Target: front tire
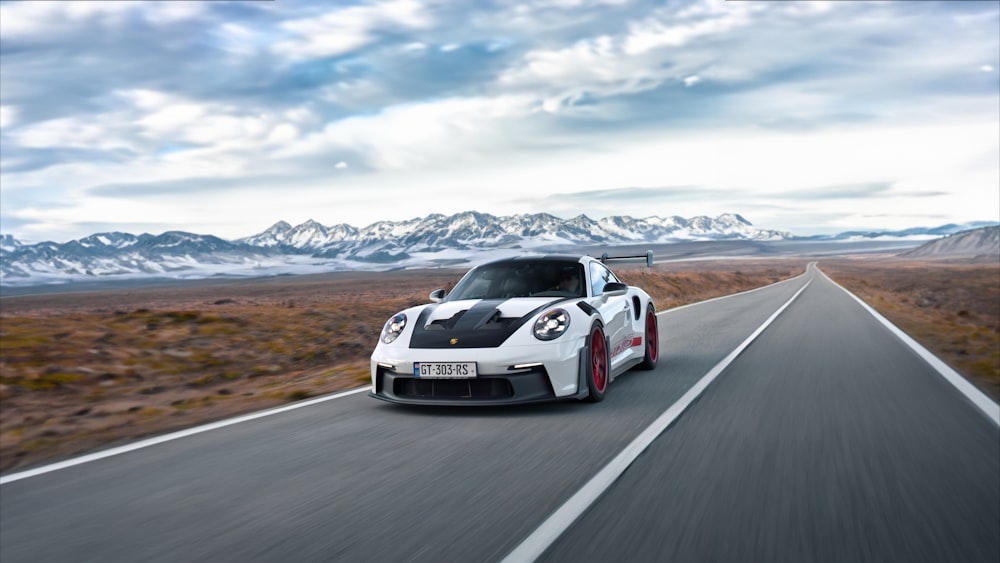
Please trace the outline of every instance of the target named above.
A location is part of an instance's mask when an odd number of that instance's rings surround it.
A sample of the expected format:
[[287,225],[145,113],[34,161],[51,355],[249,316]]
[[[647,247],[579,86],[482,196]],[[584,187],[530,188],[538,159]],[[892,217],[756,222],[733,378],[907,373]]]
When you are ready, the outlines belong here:
[[587,379],[588,385],[588,399],[592,402],[598,402],[604,399],[609,379],[609,363],[607,343],[603,330],[600,325],[595,324],[591,331],[588,344],[589,358]]
[[643,360],[638,367],[642,370],[651,370],[655,368],[658,362],[659,351],[658,322],[653,306],[650,304],[647,309],[644,340],[645,340],[645,355]]

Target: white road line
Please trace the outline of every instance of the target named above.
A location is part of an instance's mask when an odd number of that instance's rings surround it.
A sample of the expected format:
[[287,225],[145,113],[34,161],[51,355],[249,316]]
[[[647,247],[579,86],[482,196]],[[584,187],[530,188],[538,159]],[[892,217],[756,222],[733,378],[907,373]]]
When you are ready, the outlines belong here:
[[856,301],[877,320],[887,328],[924,360],[989,418],[1000,427],[1000,406],[984,393],[931,352],[925,348],[858,297],[836,282],[817,268],[820,273],[830,282],[841,289]]
[[612,485],[641,453],[694,402],[721,373],[811,284],[811,278],[786,302],[746,339],[708,372],[677,401],[673,404],[575,494],[553,513],[531,534],[503,559],[501,563],[521,563],[535,560],[592,504]]
[[771,284],[740,292],[734,293],[712,298],[702,301],[687,304],[662,311],[657,313],[657,315],[662,315],[682,310],[691,307],[699,306],[717,301],[752,293],[776,286],[794,281],[804,276],[808,273],[808,267],[816,263],[814,262],[807,265],[807,271],[794,277],[779,281]]
[[301,408],[370,390],[370,385],[361,388],[301,401],[290,405],[249,414],[183,430],[144,440],[135,443],[109,449],[24,471],[7,475],[0,477],[0,485],[86,463],[122,454],[193,435],[277,414]]

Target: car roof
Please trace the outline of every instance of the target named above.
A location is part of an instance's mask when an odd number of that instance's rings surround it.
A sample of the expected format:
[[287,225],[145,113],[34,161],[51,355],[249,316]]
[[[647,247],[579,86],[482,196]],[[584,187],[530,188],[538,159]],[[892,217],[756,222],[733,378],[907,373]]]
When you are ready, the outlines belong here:
[[564,254],[552,254],[550,255],[533,255],[509,257],[492,261],[482,264],[483,266],[497,264],[525,262],[548,262],[579,263],[588,259],[593,260],[592,257],[587,256]]

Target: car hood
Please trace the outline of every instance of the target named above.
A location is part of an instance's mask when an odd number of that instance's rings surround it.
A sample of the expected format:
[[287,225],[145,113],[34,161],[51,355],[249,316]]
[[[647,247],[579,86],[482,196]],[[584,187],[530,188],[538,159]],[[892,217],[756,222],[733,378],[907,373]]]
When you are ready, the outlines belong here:
[[473,348],[498,347],[523,325],[548,308],[567,299],[533,298],[466,300],[433,304],[424,307],[416,320],[410,342],[410,348]]

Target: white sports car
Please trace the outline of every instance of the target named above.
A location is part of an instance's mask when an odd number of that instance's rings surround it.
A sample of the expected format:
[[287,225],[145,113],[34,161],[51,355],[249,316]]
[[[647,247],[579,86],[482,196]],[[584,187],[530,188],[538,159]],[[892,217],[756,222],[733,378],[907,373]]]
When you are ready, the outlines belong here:
[[[505,404],[568,399],[602,400],[610,381],[633,366],[654,369],[658,359],[658,323],[651,297],[641,289],[624,285],[602,261],[588,256],[539,256],[504,259],[475,267],[464,276],[449,294],[443,288],[430,293],[432,303],[407,309],[387,320],[371,358],[372,388],[369,395],[389,402],[432,405]],[[648,265],[652,263],[651,251],[646,257]]]

